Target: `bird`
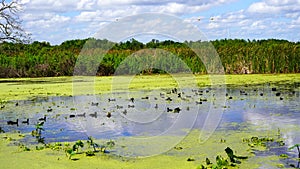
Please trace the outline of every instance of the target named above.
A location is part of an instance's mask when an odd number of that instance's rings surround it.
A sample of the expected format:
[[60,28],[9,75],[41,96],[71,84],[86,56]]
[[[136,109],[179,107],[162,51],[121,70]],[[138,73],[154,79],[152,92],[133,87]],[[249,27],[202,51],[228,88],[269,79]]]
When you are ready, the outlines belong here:
[[1,109],[5,108],[5,105],[3,105],[2,104]]
[[85,117],[86,113],[84,112],[83,114],[79,114],[76,116],[81,117]]
[[97,112],[92,113],[94,114],[88,114],[92,117],[97,118]]
[[111,116],[111,112],[108,112],[107,115],[108,118],[112,117]]
[[141,99],[149,99],[149,97],[147,95],[146,97],[142,97]]
[[29,125],[29,120],[28,117],[26,121],[22,121],[23,124],[25,124]]
[[99,104],[100,103],[96,103],[92,102],[91,105],[92,106],[98,106]]
[[124,106],[116,105],[117,110],[118,109],[122,109],[123,107]]
[[132,98],[134,97],[130,98],[130,100],[133,104],[134,102],[134,98]]
[[206,102],[208,100],[205,98],[200,98],[201,103],[202,102]]
[[173,112],[176,113],[178,113],[182,110],[178,107],[176,107]]
[[54,109],[51,108],[47,109],[47,112],[52,112],[52,110]]
[[46,121],[46,116],[45,114],[43,118],[39,118],[39,121]]
[[165,100],[167,101],[171,101],[173,100],[169,97]]
[[18,127],[18,120],[17,118],[15,122],[13,121],[7,121],[7,124],[10,125],[17,125]]
[[200,102],[196,101],[196,104],[202,104],[202,101],[198,101]]
[[115,101],[117,100],[113,98],[109,98],[108,100],[109,102],[114,101]]
[[72,114],[68,116],[71,118],[74,118],[75,116],[76,115]]
[[158,104],[156,104],[154,108],[157,109],[158,108]]
[[167,112],[169,112],[173,111],[173,110],[167,107]]
[[128,105],[128,108],[134,108],[136,106],[132,105]]

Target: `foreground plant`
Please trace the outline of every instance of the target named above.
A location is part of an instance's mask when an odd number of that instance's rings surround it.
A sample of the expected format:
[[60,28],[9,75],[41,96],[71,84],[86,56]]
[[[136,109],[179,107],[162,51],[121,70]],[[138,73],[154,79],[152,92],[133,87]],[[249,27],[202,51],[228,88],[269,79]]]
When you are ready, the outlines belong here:
[[216,164],[211,163],[211,162],[207,157],[205,163],[206,164],[200,164],[202,165],[197,168],[199,169],[224,169],[230,167],[236,167],[238,163],[239,165],[241,162],[236,159],[246,159],[249,157],[243,156],[238,156],[234,155],[233,150],[231,148],[227,147],[225,150],[226,154],[227,154],[228,158],[225,158],[220,155],[219,154],[216,158]]
[[65,151],[67,156],[69,156],[69,159],[72,159],[72,155],[73,156],[78,153],[80,147],[82,148],[84,147],[84,143],[80,140],[76,141],[78,142],[75,142],[73,146],[71,147],[73,148],[67,148]]
[[90,148],[92,145],[94,152],[98,152],[99,151],[95,149],[100,146],[98,144],[94,142],[94,140],[91,136],[89,137],[88,138],[87,142]]
[[289,147],[289,150],[291,150],[295,148],[297,148],[298,153],[298,157],[300,161],[300,147],[299,149],[300,145],[300,144],[296,144],[291,147]]

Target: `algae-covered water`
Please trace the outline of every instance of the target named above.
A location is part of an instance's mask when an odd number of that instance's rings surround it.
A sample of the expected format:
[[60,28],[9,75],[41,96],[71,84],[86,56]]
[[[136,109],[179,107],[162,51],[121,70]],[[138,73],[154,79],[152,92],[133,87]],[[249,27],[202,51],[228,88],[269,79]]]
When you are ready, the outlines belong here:
[[[35,89],[41,91],[44,84],[45,88],[57,83],[46,80],[47,84],[35,80],[26,83],[18,81],[3,82],[0,85],[9,84],[11,94],[6,94],[1,103],[0,116],[0,127],[5,133],[1,134],[3,138],[12,137],[19,134],[16,141],[2,141],[2,156],[8,152],[9,156],[1,160],[6,160],[5,166],[11,169],[7,163],[14,155],[16,148],[11,153],[8,148],[15,144],[32,147],[59,142],[73,142],[79,140],[86,140],[90,135],[101,143],[105,140],[114,140],[115,146],[110,149],[109,155],[95,157],[96,161],[106,163],[97,168],[117,168],[111,163],[115,162],[122,168],[167,168],[175,165],[179,168],[197,168],[207,157],[214,158],[216,154],[221,154],[228,145],[239,153],[250,156],[249,160],[242,163],[240,167],[247,168],[263,168],[290,167],[297,166],[297,151],[287,149],[295,144],[300,143],[300,111],[299,102],[300,88],[299,75],[288,75],[291,77],[279,76],[270,76],[264,79],[257,76],[257,83],[253,80],[256,76],[251,76],[252,81],[244,81],[243,77],[229,76],[226,87],[222,86],[222,90],[206,85],[207,81],[200,77],[200,87],[192,88],[186,85],[180,89],[172,79],[165,83],[166,88],[150,88],[155,80],[150,83],[144,83],[140,89],[129,91],[131,92],[119,90],[115,92],[110,91],[108,87],[102,87],[106,89],[94,94],[83,94],[72,96],[51,92],[47,95],[34,93]],[[241,140],[253,137],[272,137],[283,142],[281,144],[272,141],[265,146],[252,148]],[[17,149],[17,154],[22,154],[22,160],[26,160],[26,152],[48,158],[44,151],[37,151],[21,152]],[[43,121],[43,129],[39,139],[30,133],[36,129],[36,125]],[[72,162],[66,158],[63,164],[67,168],[73,166]],[[78,167],[87,165],[84,157],[80,158]],[[24,100],[24,94],[26,90],[32,91],[28,98]],[[17,124],[8,125],[8,121],[14,121],[19,120]],[[278,158],[282,154],[286,154],[290,158]],[[63,89],[69,88],[63,83],[59,83]],[[56,155],[61,159],[64,153],[60,152]],[[10,99],[12,94],[19,100]],[[28,88],[29,83],[37,88]],[[18,88],[17,93],[13,93],[15,88]],[[187,163],[188,158],[194,159]],[[105,83],[98,79],[98,83]],[[24,85],[24,90],[20,91]]]

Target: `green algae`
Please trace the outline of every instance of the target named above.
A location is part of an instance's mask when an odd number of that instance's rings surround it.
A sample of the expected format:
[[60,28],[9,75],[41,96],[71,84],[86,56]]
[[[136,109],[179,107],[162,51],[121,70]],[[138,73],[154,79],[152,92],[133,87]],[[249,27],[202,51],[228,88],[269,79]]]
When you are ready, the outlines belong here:
[[[88,77],[58,77],[36,78],[0,79],[0,101],[28,99],[38,96],[66,96],[75,95],[98,94],[111,92],[112,89],[125,90],[146,90],[168,88],[173,88],[179,85],[182,87],[191,87],[191,84],[195,84],[199,86],[207,86],[212,84],[213,75],[195,75],[177,74],[175,75],[148,75],[129,77],[127,78],[132,78],[130,84],[126,83],[114,83],[114,79],[118,79],[118,76]],[[216,81],[215,84],[238,85],[263,84],[268,83],[300,83],[300,74],[251,74],[247,75],[224,75],[225,81]],[[299,87],[295,89],[299,91]]]
[[[118,156],[118,154],[103,154],[97,153],[92,157],[86,157],[84,153],[76,155],[77,161],[69,161],[64,151],[54,151],[51,149],[35,150],[34,147],[29,147],[30,151],[22,151],[17,143],[21,137],[16,133],[9,133],[1,134],[0,147],[0,164],[5,168],[196,168],[208,158],[214,163],[217,154],[226,157],[224,150],[227,147],[231,147],[237,154],[250,157],[249,159],[245,160],[240,164],[240,168],[257,168],[263,166],[282,167],[281,161],[279,156],[255,157],[255,151],[267,151],[266,146],[257,145],[249,146],[249,142],[243,142],[243,139],[249,139],[252,137],[269,137],[276,136],[277,130],[265,132],[254,129],[245,128],[245,130],[235,131],[217,131],[207,140],[203,142],[199,137],[201,132],[197,130],[192,131],[178,144],[174,141],[174,146],[170,148],[165,149],[163,142],[174,140],[178,140],[177,136],[165,136],[158,139],[153,144],[157,145],[156,149],[144,148],[139,141],[132,142],[125,138],[116,139],[116,148],[127,153],[122,156]],[[74,82],[71,77],[57,77],[55,78],[13,79],[11,82],[6,79],[2,79],[0,85],[1,89],[0,94],[0,100],[4,101],[33,98],[37,96],[54,96],[73,95],[74,83],[78,84],[79,88],[75,93],[79,95],[82,94],[97,94],[111,92],[114,77],[80,77]],[[119,84],[115,87],[118,91],[127,90],[136,90],[145,89],[149,90],[159,88],[169,88],[178,87],[178,83],[171,76],[165,75],[149,75],[147,76],[135,76],[132,80],[130,84]],[[235,85],[275,83],[300,83],[300,74],[289,74],[287,75],[226,75],[226,84],[231,85]],[[205,86],[210,84],[209,75],[196,75],[197,85]],[[149,154],[157,154],[150,157],[137,156],[139,150],[142,155],[145,151]],[[189,86],[190,82],[187,78],[181,81],[181,86]],[[138,149],[137,154],[130,154],[130,150]],[[295,130],[295,126],[290,126],[288,130]],[[235,127],[240,124],[230,124]],[[125,145],[131,145],[130,149]],[[185,77],[183,74],[179,76]],[[298,86],[295,90],[299,90]],[[85,93],[87,91],[92,93]],[[96,140],[100,142],[103,140]],[[129,156],[135,156],[134,158]]]
[[[214,163],[216,163],[215,159],[218,154],[223,157],[227,157],[224,148],[229,147],[233,149],[235,154],[250,157],[247,159],[242,161],[239,168],[255,168],[264,165],[270,165],[275,166],[280,163],[280,157],[263,157],[264,160],[255,157],[253,151],[263,151],[258,148],[254,149],[248,145],[248,143],[243,142],[243,138],[250,138],[254,136],[263,137],[267,137],[276,136],[276,131],[270,131],[267,136],[263,135],[261,131],[249,130],[248,129],[243,131],[217,131],[207,140],[205,142],[201,142],[201,138],[199,138],[200,132],[199,130],[193,130],[179,143],[172,147],[168,151],[148,157],[140,156],[126,157],[113,153],[116,149],[121,148],[126,149],[127,142],[122,138],[115,140],[115,148],[112,148],[112,153],[107,154],[99,153],[95,153],[95,156],[87,157],[84,153],[76,154],[74,157],[76,161],[69,160],[65,153],[62,149],[48,149],[36,150],[30,146],[30,151],[23,151],[15,144],[10,144],[13,142],[3,138],[8,136],[18,138],[18,134],[9,134],[7,133],[1,134],[0,147],[0,161],[3,167],[8,168],[25,168],[44,168],[119,168],[198,168],[208,157]],[[130,142],[131,145],[144,151],[153,151],[141,146],[140,142]],[[177,140],[177,136],[165,136],[168,141]],[[95,140],[95,142],[100,143],[104,142],[104,140]],[[157,146],[158,149],[164,147]]]

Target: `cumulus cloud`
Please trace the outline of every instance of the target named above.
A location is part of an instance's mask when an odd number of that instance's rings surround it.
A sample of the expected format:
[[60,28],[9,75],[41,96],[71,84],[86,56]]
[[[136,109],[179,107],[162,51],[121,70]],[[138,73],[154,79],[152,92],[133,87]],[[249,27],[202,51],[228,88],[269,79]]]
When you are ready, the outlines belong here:
[[252,13],[261,13],[270,14],[287,13],[300,12],[300,1],[298,0],[265,0],[263,1],[254,3],[249,6],[248,11]]
[[[183,18],[187,22],[196,26],[211,39],[230,38],[258,38],[264,34],[264,37],[275,37],[279,34],[283,34],[286,38],[293,37],[292,32],[299,28],[300,22],[300,0],[263,0],[254,2],[244,9],[229,12],[213,14],[208,15],[210,9],[223,7],[222,5],[229,6],[237,0],[204,0],[200,1],[188,0],[162,0],[158,1],[148,0],[77,0],[79,1],[69,0],[60,1],[54,0],[19,0],[23,6],[23,12],[21,16],[26,30],[33,34],[34,40],[45,40],[56,44],[68,39],[82,38],[86,38],[93,35],[102,27],[107,24],[117,22],[131,15],[140,14],[148,12],[169,14]],[[150,28],[151,24],[147,23]],[[282,29],[284,24],[285,30]]]

